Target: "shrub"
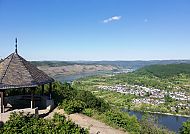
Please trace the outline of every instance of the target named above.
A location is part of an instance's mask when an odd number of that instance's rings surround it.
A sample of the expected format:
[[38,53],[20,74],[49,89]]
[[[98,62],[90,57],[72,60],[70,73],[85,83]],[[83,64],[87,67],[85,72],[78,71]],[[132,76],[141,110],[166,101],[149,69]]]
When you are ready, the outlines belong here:
[[90,117],[93,116],[94,112],[94,110],[90,108],[87,108],[83,110],[82,113]]
[[54,85],[54,89],[52,93],[52,96],[54,100],[56,105],[58,105],[62,103],[64,99],[65,100],[70,100],[74,99],[77,93],[77,91],[73,89],[69,83],[65,83],[63,84],[60,82],[56,82],[52,85]]
[[59,107],[63,107],[65,111],[69,114],[76,113],[80,113],[86,106],[87,105],[83,102],[79,100],[66,100],[64,101],[63,101],[62,105]]
[[190,121],[187,121],[186,123],[185,121],[180,129],[180,132],[178,133],[183,134],[190,134]]
[[140,131],[140,126],[138,122],[136,117],[134,116],[130,116],[128,115],[130,114],[119,111],[115,110],[111,110],[105,113],[107,122],[109,123],[107,124],[111,124],[113,123],[119,127],[123,128],[128,131],[131,132],[139,133]]
[[54,115],[53,119],[49,120],[48,120],[30,115],[29,114],[25,115],[22,113],[12,113],[10,116],[10,120],[5,123],[1,129],[0,127],[0,133],[3,134],[11,134],[13,133],[18,134],[16,133],[23,134],[53,134],[51,133],[58,134],[66,134],[64,133],[70,134],[68,133],[77,134],[88,134],[89,132],[85,129],[81,128],[77,125],[70,121],[66,121],[66,120],[65,116],[57,114]]
[[[75,106],[76,108],[78,107],[73,105],[76,103],[77,100],[77,103],[81,103],[85,104],[86,109],[87,108],[91,108],[96,109],[99,111],[103,112],[110,109],[110,107],[108,103],[107,103],[102,99],[97,97],[90,92],[91,91],[78,90],[74,88],[73,89],[69,83],[65,83],[63,84],[59,82],[55,82],[54,85],[54,91],[52,95],[55,101],[55,103],[61,107],[65,108],[69,108],[68,109],[68,112],[70,108],[73,109]],[[75,111],[71,110],[72,112],[70,113],[79,112],[81,111],[79,110],[80,111],[77,110]],[[69,105],[65,103],[67,103],[68,101]],[[73,108],[71,108],[72,106]],[[67,111],[66,109],[65,110]]]
[[88,108],[92,108],[96,109],[101,112],[105,112],[105,111],[110,109],[110,107],[108,103],[107,103],[102,99],[97,97],[91,93],[92,92],[82,90],[78,90],[77,94],[75,99],[80,100],[84,102],[86,103],[84,104],[86,104]]

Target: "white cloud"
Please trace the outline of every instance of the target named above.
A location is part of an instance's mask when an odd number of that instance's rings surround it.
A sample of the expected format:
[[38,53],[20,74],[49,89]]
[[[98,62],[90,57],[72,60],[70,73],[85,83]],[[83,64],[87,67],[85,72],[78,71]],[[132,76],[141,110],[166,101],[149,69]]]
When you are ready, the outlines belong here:
[[147,18],[145,19],[144,20],[145,23],[149,21],[148,20]]
[[107,19],[103,20],[103,23],[108,23],[113,21],[117,21],[121,19],[123,17],[121,16],[113,16]]

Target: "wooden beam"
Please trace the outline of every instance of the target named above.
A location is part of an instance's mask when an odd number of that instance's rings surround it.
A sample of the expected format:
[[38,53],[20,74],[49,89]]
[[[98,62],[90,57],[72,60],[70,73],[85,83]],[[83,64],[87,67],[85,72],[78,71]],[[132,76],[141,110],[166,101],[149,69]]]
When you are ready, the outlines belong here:
[[0,106],[1,104],[0,113],[4,113],[4,92],[0,92],[1,97],[1,101],[0,104],[1,102]]
[[22,94],[25,95],[26,91],[26,89],[24,88],[22,88]]
[[40,86],[42,87],[42,91],[41,94],[43,97],[44,93],[44,85]]
[[52,83],[49,83],[49,98],[51,101],[52,97],[51,98],[52,91]]

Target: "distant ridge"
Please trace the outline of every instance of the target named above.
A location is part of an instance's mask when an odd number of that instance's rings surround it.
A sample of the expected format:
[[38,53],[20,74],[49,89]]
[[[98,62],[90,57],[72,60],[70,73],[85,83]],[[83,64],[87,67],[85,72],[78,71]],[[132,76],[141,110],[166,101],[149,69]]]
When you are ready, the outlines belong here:
[[123,67],[132,69],[136,69],[134,70],[141,68],[145,66],[154,65],[158,64],[162,65],[169,64],[178,64],[185,63],[190,64],[190,60],[156,60],[144,61],[139,60],[135,61],[30,61],[37,66],[52,66],[50,67],[58,66],[73,65],[77,64],[82,65],[109,65]]

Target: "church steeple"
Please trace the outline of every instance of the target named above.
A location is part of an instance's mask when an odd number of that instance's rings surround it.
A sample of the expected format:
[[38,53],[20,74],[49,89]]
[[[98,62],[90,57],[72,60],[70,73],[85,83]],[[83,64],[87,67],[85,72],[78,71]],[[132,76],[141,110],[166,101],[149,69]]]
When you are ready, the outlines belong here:
[[17,37],[15,40],[15,53],[17,54],[18,53],[17,48]]

